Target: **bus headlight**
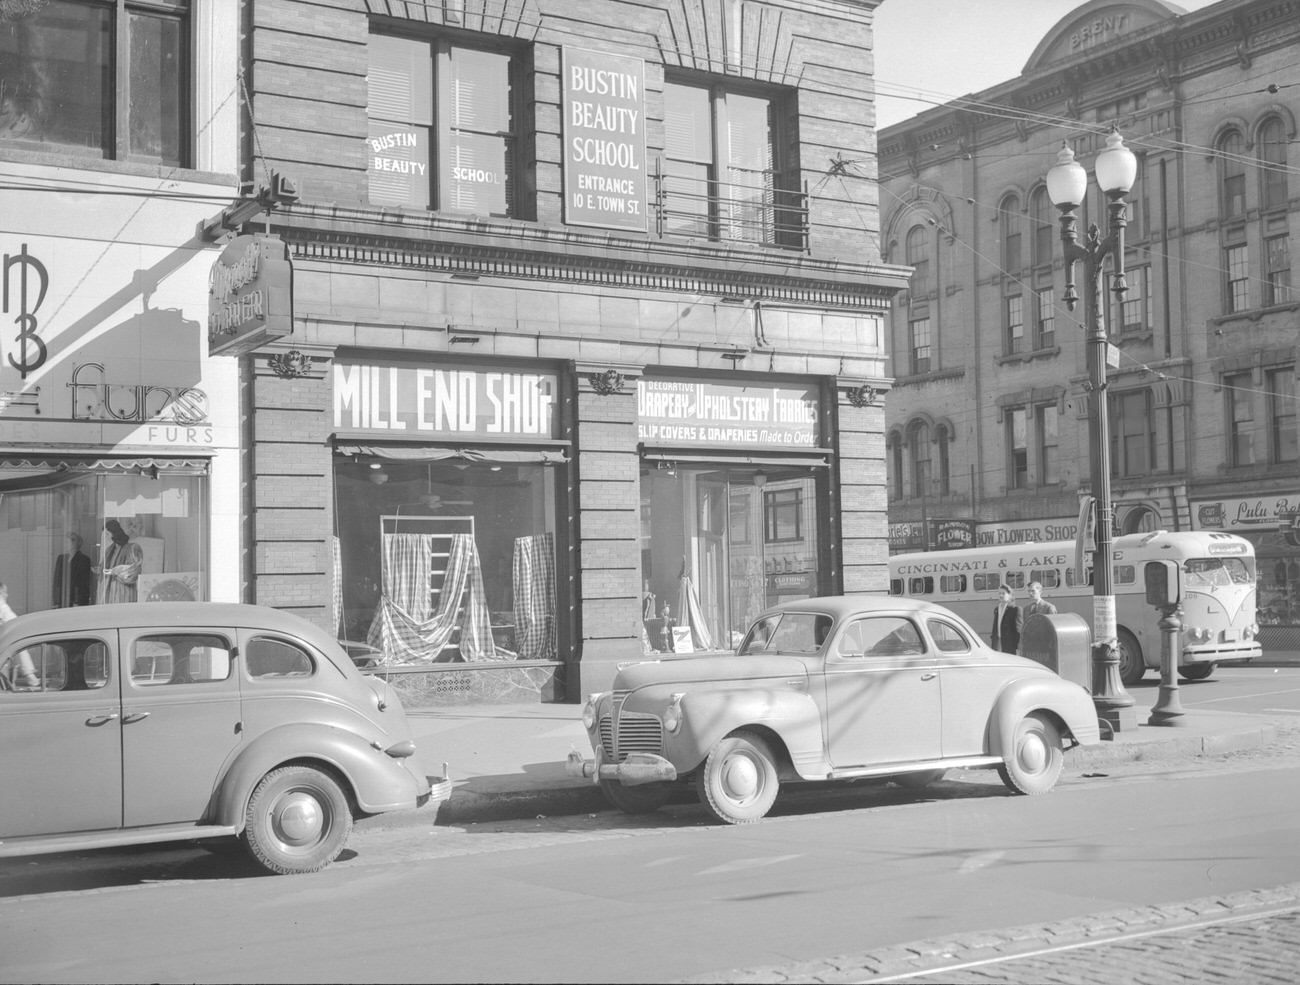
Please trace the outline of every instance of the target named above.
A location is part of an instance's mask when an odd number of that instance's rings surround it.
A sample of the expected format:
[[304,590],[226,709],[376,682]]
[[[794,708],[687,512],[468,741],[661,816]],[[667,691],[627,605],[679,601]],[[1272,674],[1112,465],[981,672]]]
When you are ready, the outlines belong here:
[[681,704],[684,694],[676,693],[671,696],[670,701],[663,714],[663,722],[665,731],[674,735],[680,728],[682,721],[682,713]]

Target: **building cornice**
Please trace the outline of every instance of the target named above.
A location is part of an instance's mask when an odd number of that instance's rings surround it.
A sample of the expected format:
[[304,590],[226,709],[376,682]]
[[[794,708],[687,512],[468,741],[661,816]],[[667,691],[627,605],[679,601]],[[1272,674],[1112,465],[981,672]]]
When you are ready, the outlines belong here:
[[896,292],[905,288],[911,268],[816,258],[795,252],[735,245],[631,239],[607,234],[515,222],[453,218],[434,214],[414,216],[390,210],[347,209],[334,206],[297,205],[273,213],[272,228],[289,246],[294,259],[380,266],[467,278],[536,281],[713,296],[729,299],[820,306],[829,308],[886,310]]

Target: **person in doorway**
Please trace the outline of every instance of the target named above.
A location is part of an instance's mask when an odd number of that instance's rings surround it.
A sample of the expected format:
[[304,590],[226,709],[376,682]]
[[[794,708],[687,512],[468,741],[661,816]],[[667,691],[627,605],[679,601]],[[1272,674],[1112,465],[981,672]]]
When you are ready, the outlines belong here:
[[137,601],[137,582],[143,565],[143,552],[139,545],[131,541],[119,522],[115,519],[108,519],[104,527],[111,539],[102,573],[101,602],[106,603]]
[[1022,610],[1014,601],[1014,593],[1010,585],[1004,584],[998,588],[998,602],[995,608],[991,644],[994,649],[1013,654],[1018,650],[1023,622]]
[[[0,675],[11,679],[15,685],[30,688],[38,688],[40,684],[31,655],[24,649],[11,660],[7,660],[0,667]],[[17,617],[17,615],[8,602],[8,587],[0,581],[0,625]]]
[[67,535],[70,550],[56,558],[53,585],[54,607],[64,607],[89,605],[93,602],[92,581],[92,564],[90,558],[82,551],[83,541],[78,533],[72,532]]
[[1024,618],[1026,619],[1033,615],[1053,615],[1057,613],[1055,605],[1042,599],[1043,585],[1037,581],[1031,581],[1028,586],[1030,601],[1024,608]]

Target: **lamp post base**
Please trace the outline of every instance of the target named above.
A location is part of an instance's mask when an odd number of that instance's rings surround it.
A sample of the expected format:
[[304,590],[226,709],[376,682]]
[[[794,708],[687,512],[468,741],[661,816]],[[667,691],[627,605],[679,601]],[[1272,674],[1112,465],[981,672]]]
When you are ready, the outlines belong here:
[[1094,647],[1093,658],[1093,684],[1092,695],[1098,718],[1109,726],[1109,734],[1136,730],[1138,726],[1134,699],[1124,688],[1119,672],[1118,651],[1112,646],[1100,644]]
[[1151,726],[1185,727],[1190,724],[1185,717],[1185,713],[1180,705],[1176,691],[1170,695],[1166,694],[1167,689],[1163,684],[1160,688],[1160,695],[1147,720],[1147,724]]

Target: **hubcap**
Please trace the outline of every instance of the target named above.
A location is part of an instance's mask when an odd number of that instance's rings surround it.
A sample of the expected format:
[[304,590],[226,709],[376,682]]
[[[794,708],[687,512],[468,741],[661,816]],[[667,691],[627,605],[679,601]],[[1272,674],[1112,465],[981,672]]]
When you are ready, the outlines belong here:
[[272,819],[277,836],[285,845],[300,846],[312,844],[318,841],[325,826],[325,814],[318,800],[307,792],[293,791],[281,798],[277,804]]
[[742,801],[754,796],[759,788],[759,774],[755,764],[746,756],[733,756],[726,760],[721,776],[722,784],[726,795],[733,800]]
[[1028,773],[1038,773],[1045,769],[1047,761],[1047,753],[1046,748],[1040,736],[1034,733],[1029,733],[1022,738],[1019,754],[1019,759],[1022,766]]

